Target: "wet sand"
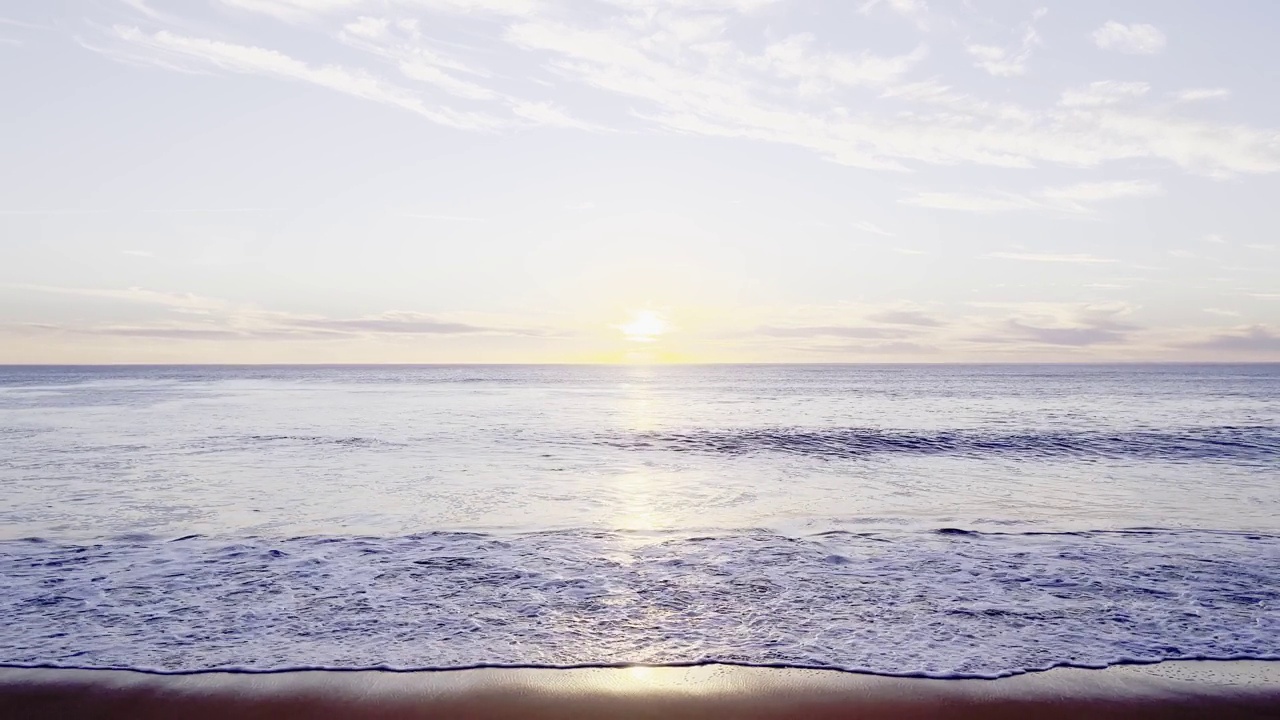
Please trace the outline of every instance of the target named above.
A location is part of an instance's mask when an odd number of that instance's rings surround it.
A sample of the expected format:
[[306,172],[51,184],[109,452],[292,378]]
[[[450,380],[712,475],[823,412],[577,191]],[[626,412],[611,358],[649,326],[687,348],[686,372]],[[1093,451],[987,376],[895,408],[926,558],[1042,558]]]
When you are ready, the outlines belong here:
[[868,718],[1036,718],[1280,718],[1280,661],[1186,661],[1095,670],[1058,669],[997,680],[940,680],[892,678],[827,671],[709,666],[682,668],[464,670],[431,672],[307,671],[266,674],[211,673],[169,676],[127,671],[22,669],[0,669],[0,718],[191,718],[353,718],[384,720],[427,717],[458,718],[650,718],[668,720],[700,718]]

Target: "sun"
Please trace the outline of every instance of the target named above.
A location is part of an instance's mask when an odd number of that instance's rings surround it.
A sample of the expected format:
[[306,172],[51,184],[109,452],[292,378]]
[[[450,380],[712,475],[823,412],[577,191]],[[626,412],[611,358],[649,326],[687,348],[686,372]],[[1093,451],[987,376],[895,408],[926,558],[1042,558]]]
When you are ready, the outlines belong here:
[[627,339],[634,342],[653,342],[667,330],[668,324],[661,314],[651,310],[639,310],[632,313],[630,321],[618,327]]

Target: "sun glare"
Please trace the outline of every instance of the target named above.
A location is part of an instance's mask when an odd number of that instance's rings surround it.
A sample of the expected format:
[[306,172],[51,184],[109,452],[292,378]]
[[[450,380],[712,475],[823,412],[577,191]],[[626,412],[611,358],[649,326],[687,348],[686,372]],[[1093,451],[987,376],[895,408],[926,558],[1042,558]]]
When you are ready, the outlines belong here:
[[618,327],[628,340],[636,342],[652,342],[667,329],[667,322],[659,313],[649,310],[634,311],[629,322]]

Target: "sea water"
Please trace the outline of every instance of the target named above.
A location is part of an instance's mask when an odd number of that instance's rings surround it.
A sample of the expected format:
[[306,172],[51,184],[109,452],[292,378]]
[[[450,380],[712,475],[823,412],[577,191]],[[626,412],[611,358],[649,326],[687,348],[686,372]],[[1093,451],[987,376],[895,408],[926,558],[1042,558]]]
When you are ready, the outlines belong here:
[[1061,665],[1089,666],[1179,658],[1280,658],[1280,366],[805,366],[0,367],[0,664],[132,668],[166,671],[323,667],[420,669],[496,665],[556,666],[722,662],[832,668],[902,675],[995,676]]

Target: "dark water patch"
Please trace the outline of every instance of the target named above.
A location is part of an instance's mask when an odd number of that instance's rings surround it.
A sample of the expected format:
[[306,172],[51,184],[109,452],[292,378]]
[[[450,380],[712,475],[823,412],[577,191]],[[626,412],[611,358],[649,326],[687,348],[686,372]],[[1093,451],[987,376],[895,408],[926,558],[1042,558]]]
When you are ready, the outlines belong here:
[[910,431],[863,428],[763,428],[640,433],[621,437],[599,437],[594,443],[630,450],[658,450],[746,456],[755,453],[782,453],[820,458],[858,458],[886,454],[949,455],[972,457],[1022,457],[1033,459],[1065,457],[1079,459],[1146,459],[1172,461],[1210,460],[1252,462],[1280,461],[1280,428],[1269,426],[1222,426],[1153,431],[1111,432],[1072,431],[1021,433],[1001,433],[989,430]]

